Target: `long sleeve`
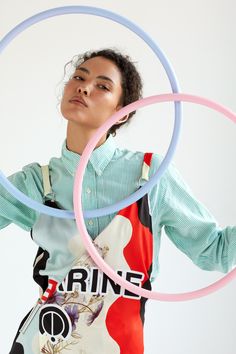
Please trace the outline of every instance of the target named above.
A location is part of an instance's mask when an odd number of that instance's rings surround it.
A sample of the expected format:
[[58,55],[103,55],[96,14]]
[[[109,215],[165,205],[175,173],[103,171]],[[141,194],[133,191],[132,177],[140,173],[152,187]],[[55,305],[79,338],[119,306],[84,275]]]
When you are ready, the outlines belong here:
[[229,271],[236,263],[236,227],[228,227],[221,229],[214,218],[210,213],[193,195],[190,189],[186,184],[175,167],[171,166],[166,172],[162,178],[158,186],[153,188],[150,194],[150,201],[155,231],[164,227],[166,233],[173,243],[193,261],[196,265],[205,270],[217,270],[223,272]]
[[[0,185],[0,229],[4,228],[11,223],[14,223],[27,231],[31,229],[37,217],[37,213],[33,210],[21,203],[12,196]],[[21,191],[27,195],[31,198],[41,202],[43,201],[42,194],[42,183],[40,177],[41,173],[39,164],[31,164],[24,167],[22,171],[16,173],[9,177],[9,180]]]

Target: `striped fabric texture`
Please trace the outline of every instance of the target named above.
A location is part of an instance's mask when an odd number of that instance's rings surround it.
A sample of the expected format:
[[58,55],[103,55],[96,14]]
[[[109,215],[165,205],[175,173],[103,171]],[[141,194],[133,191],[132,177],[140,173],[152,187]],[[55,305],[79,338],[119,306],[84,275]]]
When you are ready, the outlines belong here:
[[[228,227],[220,229],[215,219],[209,212],[195,197],[174,166],[171,166],[161,179],[160,183],[153,187],[148,196],[150,210],[152,217],[152,223],[154,243],[153,275],[158,271],[158,255],[162,228],[164,227],[167,235],[181,251],[185,253],[195,264],[203,269],[227,272],[236,262],[236,227]],[[110,205],[126,197],[135,191],[146,182],[145,178],[141,178],[144,153],[121,149],[116,146],[113,138],[109,137],[105,143],[93,151],[86,169],[83,185],[82,203],[84,209],[95,209]],[[61,208],[72,210],[73,185],[76,168],[80,159],[79,155],[68,150],[64,141],[61,157],[49,160],[49,168],[53,195],[49,196],[54,199]],[[4,228],[12,222],[27,230],[32,228],[39,216],[36,212],[21,204],[11,196],[0,186],[0,228]],[[40,165],[35,162],[24,167],[22,171],[16,173],[9,178],[15,186],[32,198],[43,203],[45,199]],[[94,239],[111,221],[116,214],[100,217],[101,218],[86,219],[86,225],[89,233]],[[156,171],[161,161],[161,157],[154,155],[150,167],[150,177]]]

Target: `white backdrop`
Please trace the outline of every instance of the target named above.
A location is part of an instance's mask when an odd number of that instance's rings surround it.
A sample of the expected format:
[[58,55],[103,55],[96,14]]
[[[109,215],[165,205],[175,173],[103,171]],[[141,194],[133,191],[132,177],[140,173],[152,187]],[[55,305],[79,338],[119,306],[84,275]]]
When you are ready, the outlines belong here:
[[[65,125],[57,109],[57,85],[63,76],[63,66],[75,54],[91,49],[105,47],[116,47],[131,55],[136,62],[144,80],[144,96],[171,91],[164,71],[151,50],[134,34],[127,29],[109,20],[87,15],[66,15],[46,20],[32,27],[17,37],[1,55],[0,76],[0,137],[1,145],[0,154],[1,168],[5,174],[11,174],[34,160],[45,165],[51,156],[58,156],[65,136]],[[0,34],[1,38],[18,23],[38,12],[57,6],[74,5],[98,6],[117,13],[137,23],[153,38],[167,55],[176,72],[182,91],[204,96],[219,102],[236,111],[236,43],[235,0],[168,0],[130,1],[90,0],[81,2],[61,0],[23,1],[9,0],[0,4]],[[211,211],[222,227],[236,224],[235,202],[236,198],[236,169],[235,164],[236,128],[232,122],[209,109],[184,103],[184,120],[181,138],[174,161],[195,194]],[[168,303],[149,301],[147,308],[145,332],[145,354],[236,354],[235,323],[236,309],[235,304],[236,280],[227,287],[208,297],[184,303]],[[32,279],[32,264],[37,247],[31,241],[30,236],[12,224],[1,232],[0,243],[1,304],[0,331],[0,350],[2,354],[8,353],[12,341],[21,319],[34,303],[38,293]],[[140,110],[130,127],[120,130],[117,137],[117,143],[128,148],[164,154],[168,146],[173,124],[173,104],[160,104]],[[163,233],[160,258],[161,271],[154,288],[160,291],[171,292],[193,290],[221,277],[219,273],[202,271],[195,266],[168,241]]]

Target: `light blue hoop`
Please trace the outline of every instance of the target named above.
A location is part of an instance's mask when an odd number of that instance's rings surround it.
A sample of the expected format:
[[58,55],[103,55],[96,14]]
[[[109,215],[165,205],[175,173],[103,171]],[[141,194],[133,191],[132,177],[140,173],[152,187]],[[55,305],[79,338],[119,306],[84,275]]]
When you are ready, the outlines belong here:
[[[110,11],[99,8],[86,6],[67,6],[50,9],[37,14],[23,21],[9,32],[0,42],[0,53],[4,50],[9,43],[19,34],[32,25],[43,20],[56,16],[76,13],[93,15],[106,18],[118,23],[126,27],[143,39],[146,43],[153,51],[162,64],[165,70],[171,85],[173,93],[179,93],[179,86],[173,70],[168,60],[164,54],[150,37],[140,28],[135,24],[127,19]],[[127,206],[140,198],[148,192],[157,182],[168,167],[173,157],[177,144],[179,136],[181,124],[181,102],[175,102],[175,117],[173,133],[168,150],[158,170],[149,181],[140,189],[130,196],[123,200],[110,206],[94,210],[84,211],[84,218],[92,218],[107,215],[115,212]],[[41,213],[61,218],[75,219],[74,211],[60,210],[43,205],[38,202],[33,200],[21,192],[13,185],[9,181],[0,170],[0,184],[2,184],[6,190],[22,203],[35,210]]]

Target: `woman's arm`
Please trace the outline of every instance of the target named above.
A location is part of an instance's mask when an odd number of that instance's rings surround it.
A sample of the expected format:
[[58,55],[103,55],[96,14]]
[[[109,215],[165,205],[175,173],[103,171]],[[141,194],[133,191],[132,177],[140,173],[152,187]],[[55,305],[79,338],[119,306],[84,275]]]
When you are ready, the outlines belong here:
[[176,246],[182,251],[199,267],[206,270],[217,270],[223,272],[228,272],[236,263],[236,226],[231,226],[221,229],[214,218],[210,213],[205,206],[200,203],[193,195],[190,189],[183,180],[178,171],[172,165],[164,175],[160,182],[159,186],[153,188],[150,194],[150,203],[152,214],[154,230],[159,230],[163,225],[166,233]]
[[[12,196],[0,185],[0,230],[13,222],[22,228],[28,231],[31,229],[36,220],[37,216],[37,212],[21,203]],[[13,175],[9,177],[9,180],[21,191],[31,198],[43,203],[43,197],[41,175],[41,170],[38,164],[35,163],[25,166],[22,171],[18,172]]]

